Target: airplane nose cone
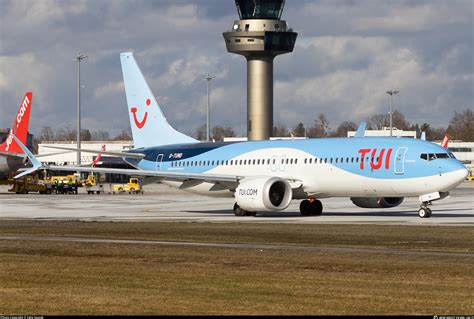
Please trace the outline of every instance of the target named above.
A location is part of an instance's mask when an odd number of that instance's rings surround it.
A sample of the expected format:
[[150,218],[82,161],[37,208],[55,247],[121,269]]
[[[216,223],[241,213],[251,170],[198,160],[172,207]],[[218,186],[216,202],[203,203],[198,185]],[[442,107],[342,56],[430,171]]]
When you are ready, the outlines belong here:
[[450,173],[445,175],[446,186],[445,191],[449,191],[449,190],[454,188],[460,184],[465,180],[469,173],[469,172],[465,167],[465,166],[461,164],[462,168],[459,169],[451,172]]

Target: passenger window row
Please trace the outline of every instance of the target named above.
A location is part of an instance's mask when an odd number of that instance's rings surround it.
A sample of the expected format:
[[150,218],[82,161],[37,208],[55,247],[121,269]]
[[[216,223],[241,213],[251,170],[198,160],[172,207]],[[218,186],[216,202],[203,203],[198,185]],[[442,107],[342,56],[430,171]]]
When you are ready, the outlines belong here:
[[[187,167],[208,166],[212,166],[217,165],[215,166],[223,165],[221,166],[254,165],[264,165],[276,164],[276,158],[271,159],[267,159],[237,160],[225,160],[191,161],[171,162],[171,167]],[[286,158],[281,160],[281,164],[297,164],[299,159],[290,159]]]
[[[271,165],[269,164],[277,165],[277,158],[271,158],[273,159],[231,160],[221,160],[193,161],[189,161],[171,162],[171,167],[196,167],[220,165],[224,166],[261,165]],[[339,163],[359,163],[359,157],[348,157],[344,158],[343,157],[339,158],[304,158],[304,164],[308,164]],[[287,164],[289,165],[298,164],[298,158],[281,158],[278,162],[282,164]],[[373,161],[379,162],[380,157],[372,158],[367,157],[360,159],[361,162],[365,162]]]

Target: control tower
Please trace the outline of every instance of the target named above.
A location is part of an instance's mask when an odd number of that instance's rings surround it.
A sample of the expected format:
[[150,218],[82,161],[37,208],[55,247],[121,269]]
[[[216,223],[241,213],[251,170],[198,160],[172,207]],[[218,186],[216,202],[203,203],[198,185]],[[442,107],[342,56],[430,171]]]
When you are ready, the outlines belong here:
[[223,33],[225,39],[228,52],[243,55],[247,60],[247,132],[248,140],[263,140],[268,139],[272,136],[273,126],[273,60],[275,56],[293,51],[297,35],[284,20],[280,20],[285,0],[235,0],[236,5],[240,20],[234,21],[231,31]]

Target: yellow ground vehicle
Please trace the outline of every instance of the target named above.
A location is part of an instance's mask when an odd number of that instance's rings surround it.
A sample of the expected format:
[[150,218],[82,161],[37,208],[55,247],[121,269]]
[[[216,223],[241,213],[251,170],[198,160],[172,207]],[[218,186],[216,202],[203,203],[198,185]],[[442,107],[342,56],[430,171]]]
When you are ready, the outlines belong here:
[[104,189],[102,184],[97,184],[97,179],[95,175],[93,174],[89,174],[87,178],[88,179],[83,180],[82,183],[85,187],[87,194],[99,194],[104,193]]
[[25,177],[18,180],[12,180],[11,184],[13,184],[12,188],[7,191],[13,192],[19,194],[27,194],[30,192],[38,192],[41,194],[50,194],[54,191],[51,183],[29,177]]
[[47,179],[47,181],[51,182],[53,184],[57,181],[58,183],[61,179],[64,182],[68,182],[69,180],[76,181],[80,187],[81,185],[82,187],[82,182],[79,174],[75,173],[76,174],[72,174],[63,176],[49,176]]
[[141,182],[138,178],[130,178],[129,182],[125,184],[114,184],[112,190],[113,193],[122,193],[127,192],[130,194],[134,194],[143,193],[143,190]]
[[467,176],[466,180],[470,181],[474,181],[474,172],[469,172],[471,173]]
[[87,177],[87,179],[81,181],[82,185],[87,186],[93,186],[97,185],[97,180],[95,175],[93,174],[89,174]]

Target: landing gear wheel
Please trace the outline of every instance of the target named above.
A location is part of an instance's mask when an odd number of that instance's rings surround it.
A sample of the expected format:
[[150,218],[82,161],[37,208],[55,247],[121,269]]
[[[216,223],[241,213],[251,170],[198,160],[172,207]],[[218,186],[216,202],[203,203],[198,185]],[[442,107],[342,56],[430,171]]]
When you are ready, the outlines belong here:
[[431,217],[432,211],[427,207],[421,207],[418,212],[419,217],[422,218],[427,218]]
[[427,208],[428,216],[426,217],[431,217],[432,213],[432,210],[429,208]]
[[311,203],[313,207],[312,215],[321,215],[323,211],[323,206],[321,202],[322,201],[316,200]]
[[300,204],[300,212],[302,216],[309,216],[311,215],[312,207],[311,202],[308,200],[302,200]]
[[303,200],[300,204],[300,213],[304,216],[314,216],[321,215],[323,210],[323,207],[321,201],[317,200],[311,200],[313,201],[307,200]]
[[234,215],[237,216],[246,216],[247,212],[247,211],[243,209],[236,203],[234,205],[233,212],[234,210]]

